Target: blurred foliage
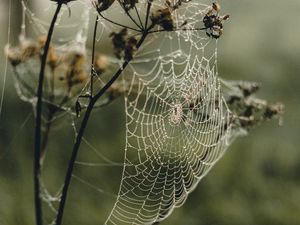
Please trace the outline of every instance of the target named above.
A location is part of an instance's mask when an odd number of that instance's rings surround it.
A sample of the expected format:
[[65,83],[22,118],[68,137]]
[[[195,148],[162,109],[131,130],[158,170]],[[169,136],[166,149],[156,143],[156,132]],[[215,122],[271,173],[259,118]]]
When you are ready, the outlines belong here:
[[[225,12],[231,12],[231,19],[226,25],[224,35],[218,42],[218,59],[220,76],[226,79],[232,79],[256,81],[263,85],[258,97],[274,101],[282,101],[286,107],[283,126],[278,126],[275,121],[254,129],[247,137],[238,139],[230,148],[223,158],[190,196],[183,207],[175,210],[171,217],[160,224],[186,225],[300,225],[300,154],[299,150],[300,142],[300,106],[299,102],[300,94],[300,62],[300,32],[298,23],[300,19],[299,9],[300,4],[298,0],[266,1],[251,0],[227,1],[221,0]],[[32,107],[18,99],[13,83],[12,72],[8,72],[3,111],[0,120],[0,225],[32,225],[34,220],[33,208],[32,166],[33,130]],[[82,177],[96,187],[83,184],[74,178],[65,216],[65,224],[99,224],[105,219],[114,201],[114,197],[111,193],[117,193],[122,168],[117,166],[113,167],[87,167],[77,166],[75,174]],[[89,142],[105,155],[118,162],[122,162],[125,137],[123,101],[120,99],[107,108],[95,111],[86,136]],[[49,143],[51,151],[44,170],[47,185],[54,194],[62,181],[74,134],[70,125],[72,121],[58,121],[58,126],[50,138],[55,136],[55,142]],[[2,50],[7,40],[7,4],[3,0],[0,4],[1,28],[0,42]],[[20,4],[13,1],[12,41],[16,40],[20,24]],[[87,145],[83,145],[80,154],[80,158],[96,162],[101,161],[95,158]],[[1,72],[3,69],[5,58],[1,52]],[[95,187],[102,189],[97,191]]]

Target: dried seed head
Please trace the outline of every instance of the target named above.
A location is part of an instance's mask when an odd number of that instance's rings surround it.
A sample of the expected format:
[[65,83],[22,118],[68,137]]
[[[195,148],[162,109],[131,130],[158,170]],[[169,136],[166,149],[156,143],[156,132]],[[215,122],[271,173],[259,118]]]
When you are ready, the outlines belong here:
[[127,61],[129,61],[131,60],[133,55],[136,50],[137,40],[134,36],[128,38],[128,34],[127,29],[123,29],[118,33],[114,33],[114,32],[110,34],[110,37],[112,37],[112,41],[113,43],[115,56],[119,59],[123,58]]
[[280,103],[275,103],[277,104],[268,105],[265,110],[264,114],[264,118],[267,119],[271,119],[275,117],[276,116],[282,116],[284,112],[284,105]]
[[122,58],[122,53],[125,49],[126,45],[126,39],[127,33],[128,33],[126,28],[124,28],[118,33],[113,32],[113,33],[110,34],[110,37],[112,37],[112,41],[114,49],[114,53],[117,58],[120,59]]
[[37,47],[34,43],[30,42],[28,42],[25,46],[21,46],[23,47],[22,49],[21,56],[23,61],[25,61],[38,55],[39,52]]
[[127,41],[126,46],[124,52],[124,58],[126,61],[130,61],[133,57],[134,52],[136,51],[136,47],[137,41],[135,37],[130,37]]
[[171,10],[168,6],[167,8],[157,10],[156,12],[152,13],[151,17],[150,17],[152,21],[154,24],[158,24],[160,26],[165,30],[168,31],[172,31],[174,28],[174,23]]
[[260,84],[252,82],[240,82],[237,87],[238,87],[243,94],[244,97],[248,97],[252,95],[257,92],[260,88]]
[[[55,69],[55,67],[57,67],[59,63],[59,60],[54,48],[51,44],[49,47],[47,59],[47,64],[52,68],[50,69]],[[46,41],[46,37],[44,36],[39,38],[39,43],[40,51],[41,53],[45,45]]]
[[221,8],[220,4],[216,2],[215,1],[212,5],[212,7],[216,12],[220,12]]
[[73,53],[71,56],[71,62],[67,63],[66,64],[65,69],[66,67],[65,79],[67,82],[69,88],[70,88],[74,85],[81,83],[82,83],[87,80],[88,76],[85,69],[85,57],[83,54],[79,53]]
[[166,2],[165,3],[167,7],[172,7],[172,4],[170,0],[166,0]]
[[22,62],[22,60],[20,52],[15,49],[10,48],[8,45],[4,48],[5,54],[13,67],[14,67],[18,65]]
[[223,16],[222,19],[224,21],[228,20],[230,18],[230,14],[227,14]]
[[114,2],[116,0],[93,0],[92,3],[99,13],[100,12],[104,11],[106,10],[111,7],[111,6]]
[[72,1],[77,1],[75,0],[49,0],[55,2],[58,4],[67,4]]
[[95,71],[98,75],[104,73],[106,70],[108,66],[108,61],[106,56],[102,55],[96,55],[94,63],[94,69]]
[[217,3],[213,3],[211,7],[206,14],[203,19],[203,22],[206,29],[206,34],[210,37],[217,39],[223,34],[223,24],[225,20],[229,19],[229,14],[223,15],[225,16],[220,16],[219,13],[221,9],[220,5]]
[[138,0],[118,0],[118,1],[124,10],[129,11],[129,10],[134,8],[136,4],[137,2],[138,4]]

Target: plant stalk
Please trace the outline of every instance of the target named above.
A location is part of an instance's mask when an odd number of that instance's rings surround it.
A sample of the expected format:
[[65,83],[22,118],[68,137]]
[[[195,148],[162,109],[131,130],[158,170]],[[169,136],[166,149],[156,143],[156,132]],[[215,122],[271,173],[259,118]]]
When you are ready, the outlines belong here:
[[51,40],[57,18],[62,6],[63,2],[58,2],[56,10],[51,22],[48,33],[41,60],[41,67],[39,75],[38,87],[37,92],[36,118],[35,123],[35,133],[34,156],[34,193],[35,209],[36,225],[43,225],[42,204],[40,193],[40,186],[41,166],[40,162],[41,148],[41,134],[42,112],[42,108],[43,86],[45,74],[45,70],[47,62],[47,58]]
[[93,37],[92,55],[91,69],[90,74],[91,78],[90,76],[90,96],[93,97],[93,91],[94,71],[95,55],[96,40],[97,30],[99,17],[98,14],[95,21]]

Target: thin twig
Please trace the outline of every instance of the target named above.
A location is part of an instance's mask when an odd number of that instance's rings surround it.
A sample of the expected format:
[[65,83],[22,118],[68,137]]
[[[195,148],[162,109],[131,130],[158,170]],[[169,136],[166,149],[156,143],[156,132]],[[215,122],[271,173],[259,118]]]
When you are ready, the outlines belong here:
[[148,21],[150,16],[148,15],[150,15],[150,11],[152,6],[152,1],[154,0],[148,0],[147,8],[146,15],[145,27],[146,29],[148,25]]
[[140,32],[142,31],[137,29],[124,25],[119,23],[111,20],[108,18],[104,16],[103,15],[99,10],[97,11],[100,16],[101,17],[107,21],[118,26],[131,30],[139,32]]
[[142,30],[144,29],[136,22],[136,21],[126,9],[124,9],[124,10],[126,14],[131,20],[134,24]]
[[41,146],[41,127],[42,119],[41,121],[42,113],[42,108],[43,86],[48,53],[52,36],[57,18],[63,3],[62,1],[57,2],[57,7],[51,23],[49,29],[41,60],[41,67],[39,75],[38,87],[37,94],[36,117],[35,126],[35,135],[34,158],[34,189],[35,203],[35,207],[36,225],[43,225],[42,216],[42,205],[40,193],[40,186],[41,166],[40,162]]
[[136,6],[134,6],[136,14],[137,14],[139,20],[142,30],[144,30],[143,24],[141,20],[140,14],[139,14],[137,9]]
[[95,55],[95,48],[96,40],[97,30],[99,17],[98,14],[95,21],[93,37],[92,52],[92,59],[91,66],[90,77],[91,75],[90,80],[91,78],[90,83],[90,95],[92,98],[93,94],[93,86],[94,70],[94,65],[95,61],[94,63]]

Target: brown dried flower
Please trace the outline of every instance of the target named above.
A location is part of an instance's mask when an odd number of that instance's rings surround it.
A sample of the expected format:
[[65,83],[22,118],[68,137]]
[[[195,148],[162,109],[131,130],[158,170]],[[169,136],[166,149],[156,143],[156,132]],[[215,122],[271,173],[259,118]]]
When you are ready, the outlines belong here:
[[128,33],[126,28],[124,28],[118,33],[113,32],[113,33],[110,34],[110,37],[112,37],[112,41],[114,49],[114,53],[117,58],[120,59],[122,58],[122,53],[124,50],[126,46],[126,37]]
[[136,3],[138,3],[138,0],[118,0],[118,1],[120,4],[124,9],[124,10],[128,11],[133,8],[135,7]]
[[220,5],[217,3],[213,3],[210,10],[207,12],[203,19],[203,22],[206,29],[206,34],[210,37],[217,39],[223,34],[223,22],[230,18],[229,14],[223,15],[225,16],[220,16],[219,13],[221,9]]
[[153,23],[156,24],[160,25],[164,30],[168,31],[172,31],[174,28],[174,24],[172,14],[172,9],[169,7],[166,8],[157,10],[156,12],[152,13],[151,17],[150,17]]
[[13,67],[17,66],[21,63],[23,63],[32,58],[39,56],[40,51],[36,44],[34,42],[27,40],[23,40],[20,42],[20,46],[15,48],[11,48],[8,46],[5,47],[5,53],[8,58]]
[[71,55],[71,62],[66,65],[66,69],[65,78],[62,78],[62,80],[66,79],[69,88],[70,88],[74,85],[81,83],[83,83],[88,77],[85,68],[85,61],[86,63],[85,57],[83,54],[79,53],[75,53]]
[[93,2],[92,2],[95,7],[99,13],[100,12],[107,10],[112,4],[113,4],[115,0],[93,0]]
[[72,1],[77,1],[75,0],[49,0],[55,2],[58,4],[67,4]]
[[98,75],[104,73],[106,70],[108,66],[108,61],[106,56],[102,55],[96,55],[94,62],[94,69],[95,71]]
[[6,46],[5,49],[5,54],[7,57],[12,66],[15,67],[21,63],[22,62],[22,58],[20,53],[21,52],[16,49],[13,49],[8,46]]
[[118,33],[113,32],[113,33],[110,34],[110,37],[112,37],[112,41],[113,43],[115,56],[119,59],[120,59],[123,57],[126,61],[130,61],[132,59],[133,55],[136,50],[137,40],[134,36],[128,38],[128,33],[126,28],[124,28]]
[[137,41],[135,37],[130,37],[127,41],[126,46],[124,50],[124,58],[126,61],[130,61],[132,59],[133,55],[136,50],[136,47]]
[[[59,63],[58,57],[53,46],[51,44],[49,47],[47,59],[47,64],[52,68],[50,69],[55,69]],[[44,36],[39,38],[39,43],[40,51],[41,53],[43,48],[44,48],[46,41],[46,37]]]

